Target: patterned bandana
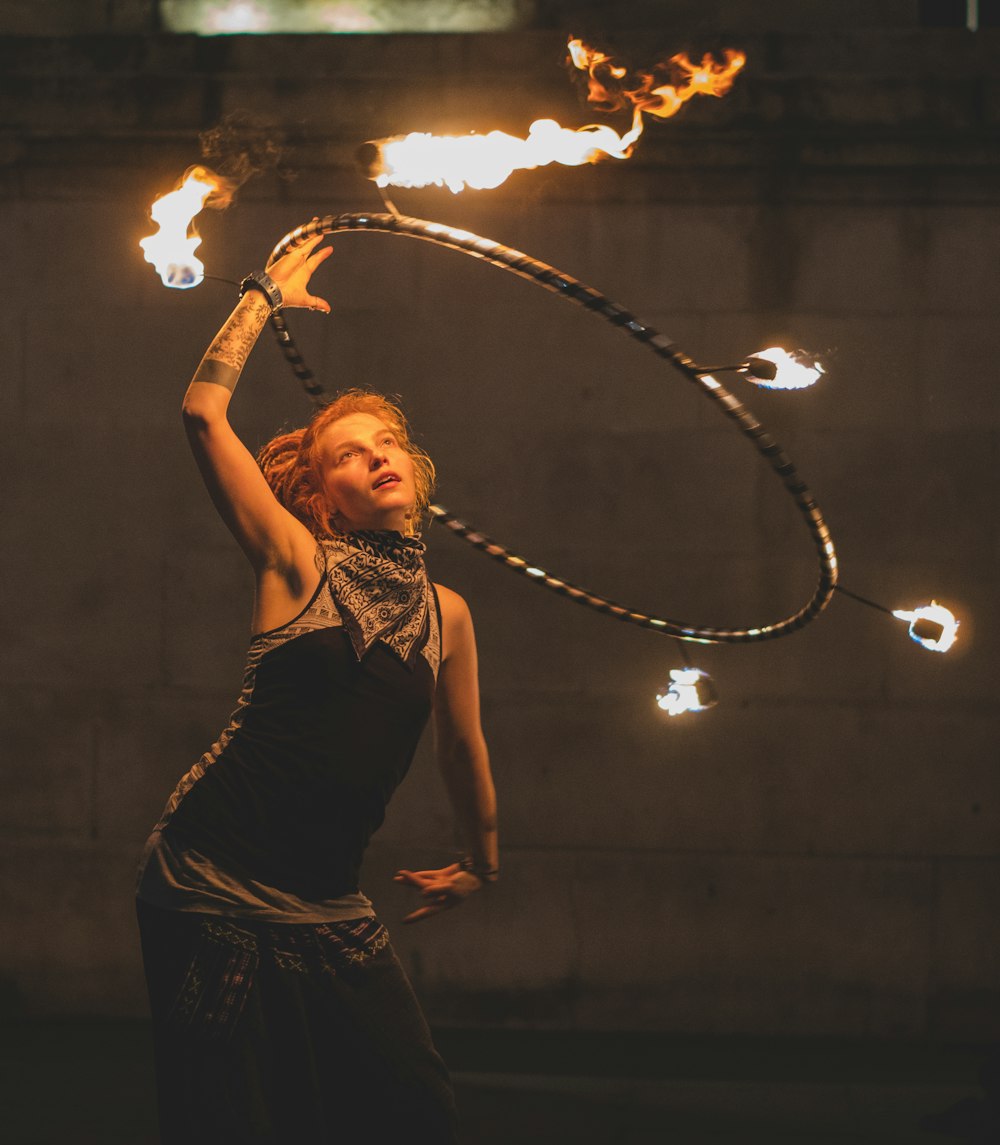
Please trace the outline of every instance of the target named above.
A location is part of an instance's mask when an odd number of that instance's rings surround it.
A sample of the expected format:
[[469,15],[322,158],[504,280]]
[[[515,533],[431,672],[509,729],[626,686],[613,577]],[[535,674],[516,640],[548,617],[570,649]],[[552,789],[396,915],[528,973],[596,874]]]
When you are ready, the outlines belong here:
[[417,537],[406,537],[394,531],[360,531],[335,540],[322,540],[328,576],[334,599],[358,660],[362,659],[375,642],[382,640],[411,670],[428,637],[432,592],[423,561],[425,546]]

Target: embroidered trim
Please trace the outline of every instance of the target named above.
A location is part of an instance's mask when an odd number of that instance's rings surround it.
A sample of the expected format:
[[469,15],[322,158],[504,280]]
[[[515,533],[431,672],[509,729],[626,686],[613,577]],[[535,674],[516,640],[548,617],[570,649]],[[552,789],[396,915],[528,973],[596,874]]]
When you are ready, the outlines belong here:
[[388,931],[383,927],[380,932],[367,946],[359,950],[345,951],[345,955],[352,964],[361,964],[369,960],[386,947],[390,941]]
[[273,953],[273,959],[276,966],[280,969],[306,973],[308,968],[303,958],[296,953],[274,950]]
[[314,929],[321,951],[321,958],[324,968],[333,974],[346,965],[363,965],[386,947],[390,940],[388,931],[375,917],[337,925],[322,924]]
[[252,932],[241,929],[227,922],[217,922],[207,919],[202,922],[202,931],[209,939],[224,945],[237,947],[246,952],[256,954],[258,950],[258,943]]
[[333,976],[348,969],[363,966],[389,945],[389,932],[376,918],[368,917],[341,923],[321,924],[262,925],[258,932],[234,925],[224,918],[203,918],[199,927],[197,944],[166,1021],[175,1027],[196,1031],[201,1038],[228,1039],[237,1026],[264,958],[280,971]]
[[211,1039],[228,1039],[236,1027],[242,1014],[259,966],[258,942],[253,933],[225,922],[205,918],[199,928],[199,940],[167,1020],[172,1026],[198,1030],[203,1037]]

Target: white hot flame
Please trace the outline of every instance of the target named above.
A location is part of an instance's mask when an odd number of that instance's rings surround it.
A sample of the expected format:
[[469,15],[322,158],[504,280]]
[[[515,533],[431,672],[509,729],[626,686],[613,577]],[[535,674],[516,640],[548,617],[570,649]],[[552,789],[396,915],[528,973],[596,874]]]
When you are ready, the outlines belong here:
[[399,138],[388,139],[381,144],[381,171],[375,178],[376,185],[405,187],[446,186],[455,194],[466,188],[491,189],[503,183],[514,170],[529,170],[555,162],[569,166],[577,166],[592,161],[599,153],[618,159],[625,159],[638,134],[635,128],[623,137],[606,125],[595,125],[577,130],[565,129],[552,119],[540,119],[531,124],[527,138],[523,139],[500,131],[460,136],[436,136],[428,133],[414,132]]
[[[959,622],[950,610],[934,601],[927,605],[920,606],[912,611],[902,610],[894,610],[892,616],[909,623],[909,634],[913,640],[930,650],[940,652],[947,652],[955,644]],[[920,626],[922,621],[926,623],[927,631],[921,633]]]
[[747,373],[748,379],[758,385],[767,388],[791,390],[805,388],[814,384],[825,372],[824,367],[814,356],[803,350],[788,352],[779,347],[770,347],[752,354],[751,359],[758,358],[771,363],[777,368],[774,379],[765,379],[755,376],[751,368]]
[[153,264],[165,286],[181,289],[196,287],[204,278],[205,266],[194,254],[202,239],[195,233],[190,233],[192,220],[202,209],[208,196],[219,187],[203,168],[197,168],[183,180],[179,189],[162,196],[155,201],[151,209],[151,218],[160,227],[156,233],[139,241],[146,260]]
[[693,667],[670,669],[671,682],[666,691],[657,694],[656,701],[659,708],[672,717],[688,711],[699,712],[713,706],[716,701],[708,695],[705,688],[700,696],[698,686],[701,681],[709,682],[710,678],[706,672]]

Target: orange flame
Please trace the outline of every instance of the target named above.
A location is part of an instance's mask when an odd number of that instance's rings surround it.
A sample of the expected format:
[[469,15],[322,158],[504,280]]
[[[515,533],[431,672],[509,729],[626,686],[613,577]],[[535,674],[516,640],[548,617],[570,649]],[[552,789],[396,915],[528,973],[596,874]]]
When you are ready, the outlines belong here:
[[[655,64],[652,72],[638,71],[634,73],[605,53],[587,46],[578,38],[568,44],[571,61],[576,68],[588,73],[588,101],[603,110],[614,111],[631,104],[638,112],[645,112],[660,118],[668,118],[676,114],[687,101],[697,94],[721,97],[731,89],[735,78],[747,61],[744,53],[728,49],[724,52],[725,62],[718,64],[711,54],[705,54],[699,65],[694,64],[685,53],[676,54],[664,63]],[[673,82],[657,84],[657,79],[668,73]],[[638,113],[634,125],[642,123]]]
[[[525,139],[499,131],[461,136],[440,136],[419,132],[377,141],[372,145],[377,157],[368,165],[369,175],[379,186],[420,187],[431,185],[446,186],[456,193],[469,186],[480,190],[501,185],[513,171],[533,169],[555,162],[571,167],[605,158],[626,159],[643,130],[643,112],[665,119],[675,114],[697,93],[720,97],[730,90],[735,77],[747,60],[744,53],[726,50],[724,65],[706,55],[699,66],[691,63],[686,55],[675,55],[666,64],[656,65],[651,73],[634,73],[605,54],[573,38],[567,48],[575,67],[588,73],[588,99],[602,110],[615,111],[630,104],[634,109],[631,129],[624,136],[605,125],[590,125],[577,129],[564,128],[550,118],[533,122]],[[674,82],[657,84],[657,72],[667,71]]]
[[176,189],[157,198],[150,211],[151,219],[159,225],[156,233],[140,240],[146,261],[154,265],[164,285],[182,290],[199,285],[206,270],[194,252],[202,241],[193,224],[194,217],[205,207],[223,209],[231,203],[233,189],[229,181],[198,164],[188,169]]

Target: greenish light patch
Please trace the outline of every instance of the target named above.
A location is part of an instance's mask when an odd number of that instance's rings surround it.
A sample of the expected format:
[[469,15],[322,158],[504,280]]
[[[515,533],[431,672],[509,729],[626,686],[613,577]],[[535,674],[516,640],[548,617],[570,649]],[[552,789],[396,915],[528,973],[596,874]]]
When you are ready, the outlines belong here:
[[534,13],[535,0],[160,0],[160,16],[168,32],[210,35],[442,33],[497,32],[529,26]]

